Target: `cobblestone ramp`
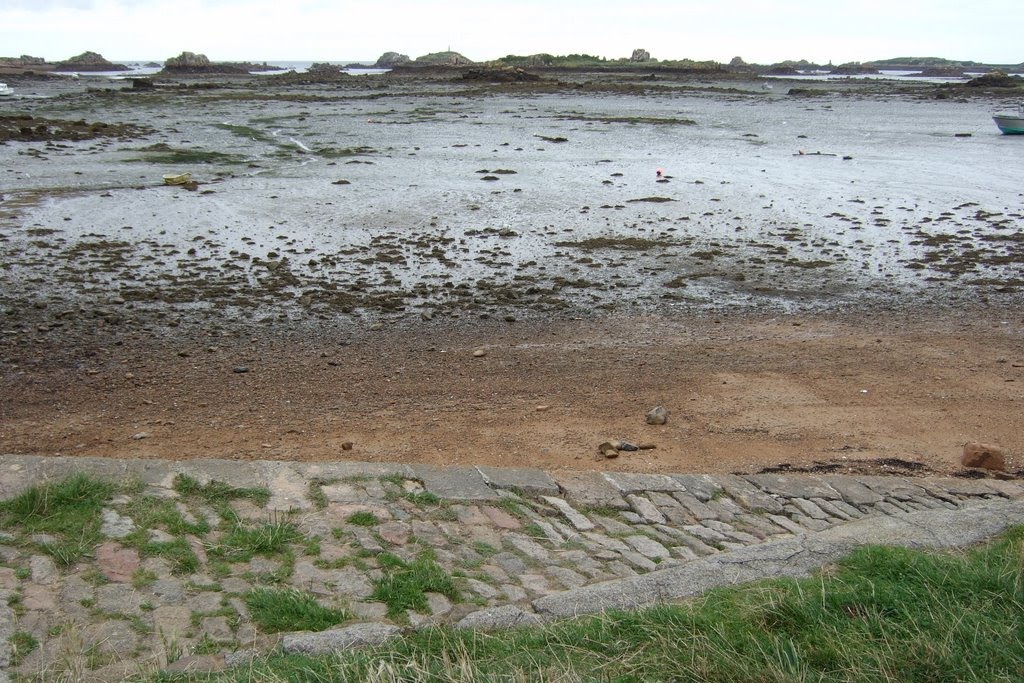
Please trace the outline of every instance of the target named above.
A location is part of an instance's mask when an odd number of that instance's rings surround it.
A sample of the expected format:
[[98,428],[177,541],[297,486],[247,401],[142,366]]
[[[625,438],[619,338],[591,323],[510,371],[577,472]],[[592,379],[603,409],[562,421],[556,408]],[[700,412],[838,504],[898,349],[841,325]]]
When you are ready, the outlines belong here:
[[[1015,481],[827,475],[665,475],[416,466],[345,462],[316,464],[204,460],[183,462],[6,456],[0,465],[0,499],[8,500],[29,488],[84,472],[120,486],[101,511],[103,541],[87,556],[64,567],[46,548],[54,539],[10,529],[0,534],[0,668],[12,678],[104,681],[158,669],[218,670],[279,647],[292,652],[319,652],[380,642],[408,629],[440,624],[488,630],[535,623],[611,608],[632,608],[691,596],[713,587],[770,577],[804,575],[867,542],[943,548],[977,542],[1024,520],[1024,483]],[[258,587],[295,588],[323,605],[345,610],[351,618],[323,632],[264,633],[251,618],[245,597]],[[455,582],[458,598],[427,592],[425,609],[388,613],[387,605],[370,599],[375,585],[388,570],[384,552],[408,563],[426,554]],[[294,534],[275,550],[238,557],[223,553],[235,528],[254,529],[287,526]],[[139,511],[163,505],[191,527],[190,534],[164,521],[146,523]],[[14,633],[38,643],[30,652],[12,645]],[[200,497],[189,492],[212,482],[224,484]]]

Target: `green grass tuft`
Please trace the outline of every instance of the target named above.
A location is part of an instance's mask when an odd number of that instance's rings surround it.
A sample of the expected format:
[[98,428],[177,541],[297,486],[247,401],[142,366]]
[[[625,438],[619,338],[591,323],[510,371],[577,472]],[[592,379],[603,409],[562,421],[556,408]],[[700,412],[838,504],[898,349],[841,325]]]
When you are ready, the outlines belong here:
[[91,551],[102,539],[100,533],[100,511],[115,490],[115,486],[85,474],[77,474],[59,482],[32,487],[13,499],[0,503],[0,527],[15,530],[23,537],[41,533],[55,536],[56,542],[40,545],[41,549],[52,557],[60,565],[69,566]]
[[368,511],[360,511],[352,514],[346,519],[347,523],[359,526],[369,527],[374,526],[378,523],[378,520],[374,514]]
[[388,616],[392,618],[405,618],[405,610],[410,609],[421,612],[425,611],[428,606],[426,592],[441,593],[456,603],[461,598],[450,576],[433,559],[430,553],[425,552],[411,562],[407,562],[396,556],[389,553],[382,553],[377,556],[378,563],[384,572],[384,576],[376,580],[370,599],[385,603],[388,608]]
[[316,602],[312,595],[294,588],[279,589],[273,588],[258,588],[249,592],[244,598],[252,619],[264,633],[274,633],[290,631],[322,631],[350,619],[350,615],[343,610],[325,608]]
[[303,537],[294,524],[284,521],[272,521],[254,525],[236,524],[226,533],[219,544],[210,550],[212,555],[232,562],[249,561],[256,555],[272,556],[283,553],[288,550],[288,544],[304,541]]
[[10,662],[11,666],[18,666],[32,652],[39,646],[38,640],[31,634],[25,631],[15,631],[8,637],[8,643],[10,650]]

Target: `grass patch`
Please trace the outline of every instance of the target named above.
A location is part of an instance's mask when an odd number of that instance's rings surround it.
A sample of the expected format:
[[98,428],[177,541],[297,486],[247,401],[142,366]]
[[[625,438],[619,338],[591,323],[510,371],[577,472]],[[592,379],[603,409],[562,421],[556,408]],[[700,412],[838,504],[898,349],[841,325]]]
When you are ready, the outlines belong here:
[[361,511],[351,514],[346,520],[347,523],[354,525],[366,527],[375,526],[378,522],[376,516],[372,513],[368,511]]
[[405,610],[410,609],[421,612],[429,608],[425,592],[434,592],[443,594],[454,602],[460,601],[460,596],[450,576],[437,564],[429,552],[424,552],[412,562],[406,562],[391,553],[382,553],[377,556],[377,560],[385,575],[375,581],[371,599],[385,603],[388,608],[388,617],[395,619],[405,618]]
[[289,550],[288,544],[303,541],[303,537],[293,523],[277,520],[254,525],[248,525],[237,523],[226,533],[219,544],[209,550],[212,556],[233,562],[249,561],[256,555],[270,556],[280,554]]
[[10,650],[10,666],[18,666],[32,652],[39,646],[38,640],[30,633],[23,631],[15,631],[8,637],[8,643]]
[[292,588],[282,589],[268,588],[258,588],[249,592],[244,598],[252,619],[264,633],[274,633],[292,631],[322,631],[349,619],[350,615],[343,610],[325,608],[317,603],[311,594]]
[[269,489],[262,487],[243,488],[239,487],[233,487],[223,482],[213,480],[204,485],[186,475],[179,474],[175,478],[173,485],[174,490],[183,496],[198,498],[211,505],[216,504],[224,500],[247,499],[260,507],[265,506],[271,495]]
[[1021,681],[1024,644],[1020,628],[1024,604],[1024,527],[1014,528],[990,544],[962,554],[876,547],[861,548],[818,577],[799,580],[774,580],[714,591],[687,604],[662,606],[636,613],[613,613],[487,635],[440,628],[418,631],[384,646],[327,657],[272,656],[243,670],[207,680],[279,680],[332,681],[365,680],[442,681],[588,681],[858,682]]
[[13,529],[23,538],[39,533],[53,536],[56,540],[52,543],[41,544],[41,549],[52,557],[60,565],[69,566],[91,551],[102,539],[100,532],[102,507],[114,492],[116,486],[84,474],[76,474],[60,482],[31,487],[15,498],[0,503],[0,528]]

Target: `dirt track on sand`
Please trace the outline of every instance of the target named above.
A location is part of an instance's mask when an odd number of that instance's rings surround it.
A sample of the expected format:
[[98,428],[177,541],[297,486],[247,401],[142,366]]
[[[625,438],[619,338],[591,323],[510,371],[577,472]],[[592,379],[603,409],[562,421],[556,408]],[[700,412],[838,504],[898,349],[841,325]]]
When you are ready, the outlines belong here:
[[[663,319],[630,317],[449,329],[428,324],[400,332],[380,329],[345,339],[313,336],[194,338],[187,342],[45,345],[9,354],[0,385],[0,452],[154,458],[219,458],[285,460],[349,460],[667,472],[747,472],[774,465],[898,458],[938,471],[955,471],[963,442],[979,440],[1002,444],[1015,470],[1024,465],[1024,350],[1020,318],[888,316]],[[596,460],[597,445],[612,438],[657,448]],[[645,425],[644,414],[657,404],[672,411],[666,426]]]

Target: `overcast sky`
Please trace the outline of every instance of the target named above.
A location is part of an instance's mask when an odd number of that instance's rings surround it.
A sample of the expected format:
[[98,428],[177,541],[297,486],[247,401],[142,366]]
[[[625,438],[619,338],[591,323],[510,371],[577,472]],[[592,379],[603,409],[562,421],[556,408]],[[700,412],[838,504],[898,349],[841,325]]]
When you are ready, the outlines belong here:
[[737,55],[749,62],[768,63],[791,59],[838,63],[904,56],[930,56],[1014,64],[1024,61],[1024,9],[1019,0],[860,0],[851,3],[814,0],[771,0],[728,2],[705,0],[505,0],[455,0],[447,2],[307,0],[0,0],[0,56],[34,55],[55,62],[91,49],[112,60],[165,59],[186,50],[205,54],[213,60],[373,60],[387,50],[418,56],[451,48],[478,62],[510,54],[583,52],[613,58],[628,56],[634,48],[645,48],[658,59],[728,60]]

